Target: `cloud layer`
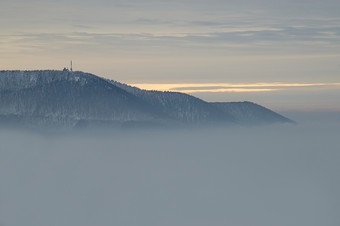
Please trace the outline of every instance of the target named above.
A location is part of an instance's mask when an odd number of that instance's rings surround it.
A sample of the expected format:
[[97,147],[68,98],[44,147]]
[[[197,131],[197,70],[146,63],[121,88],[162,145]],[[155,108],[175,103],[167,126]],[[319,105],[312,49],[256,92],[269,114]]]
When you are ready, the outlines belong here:
[[278,226],[317,226],[321,225],[336,226],[340,224],[339,211],[339,195],[340,183],[338,179],[338,173],[340,169],[339,142],[339,119],[322,124],[317,117],[312,123],[287,126],[246,128],[212,129],[197,131],[142,131],[116,133],[112,134],[96,131],[92,134],[66,134],[59,136],[39,135],[13,131],[0,131],[0,224],[16,226],[27,225],[43,226],[48,225],[82,226],[93,225],[145,225],[152,226],[165,225],[201,226],[210,225]]

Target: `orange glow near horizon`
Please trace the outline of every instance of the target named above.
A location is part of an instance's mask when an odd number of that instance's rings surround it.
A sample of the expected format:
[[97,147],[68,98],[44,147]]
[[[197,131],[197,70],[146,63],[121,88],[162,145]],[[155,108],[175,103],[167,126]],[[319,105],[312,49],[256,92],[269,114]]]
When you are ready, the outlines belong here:
[[257,88],[259,89],[253,88],[250,89],[246,88],[229,88],[213,89],[209,89],[203,88],[205,89],[189,89],[173,90],[170,91],[176,91],[186,93],[206,93],[223,92],[261,92],[276,91],[280,89],[273,89]]
[[184,84],[168,83],[167,84],[163,83],[139,83],[130,85],[143,89],[148,90],[171,91],[175,91],[187,93],[219,92],[261,92],[276,91],[281,90],[285,88],[308,87],[336,86],[340,86],[340,83],[260,83],[246,84],[224,83],[188,83]]

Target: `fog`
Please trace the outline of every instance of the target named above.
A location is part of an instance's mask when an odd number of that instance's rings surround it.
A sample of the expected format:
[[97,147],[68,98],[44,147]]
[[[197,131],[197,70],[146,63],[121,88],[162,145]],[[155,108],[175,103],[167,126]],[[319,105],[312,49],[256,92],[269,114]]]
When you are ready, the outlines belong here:
[[55,135],[4,130],[0,130],[0,226],[6,226],[79,226],[107,225],[184,226],[228,225],[235,226],[336,226],[340,225],[340,151],[340,131],[339,120],[332,123],[314,123],[308,120],[301,124],[252,127],[232,127],[221,129],[144,130],[114,132],[70,133]]

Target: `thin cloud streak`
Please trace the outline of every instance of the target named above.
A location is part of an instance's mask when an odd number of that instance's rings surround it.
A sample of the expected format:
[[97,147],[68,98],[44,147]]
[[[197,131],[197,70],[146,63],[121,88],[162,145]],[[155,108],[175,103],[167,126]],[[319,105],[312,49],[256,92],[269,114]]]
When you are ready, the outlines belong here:
[[249,89],[243,88],[228,88],[224,89],[200,89],[198,90],[194,89],[190,89],[180,90],[180,92],[189,93],[212,93],[221,92],[219,93],[228,92],[266,92],[273,91],[277,91],[280,89],[268,89],[264,88],[260,89],[253,88]]
[[137,84],[130,84],[133,86],[143,89],[148,90],[171,91],[177,91],[187,93],[195,93],[214,92],[218,93],[229,92],[264,92],[275,91],[292,88],[321,87],[340,86],[340,83],[265,83],[243,84],[221,83],[204,83],[194,84],[196,83],[190,84],[158,84],[142,83]]

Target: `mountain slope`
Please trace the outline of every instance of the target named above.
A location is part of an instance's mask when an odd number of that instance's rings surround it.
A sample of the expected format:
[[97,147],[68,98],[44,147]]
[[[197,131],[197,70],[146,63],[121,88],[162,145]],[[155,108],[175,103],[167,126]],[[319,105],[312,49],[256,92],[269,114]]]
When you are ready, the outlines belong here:
[[210,103],[215,106],[227,114],[232,116],[238,123],[243,124],[261,124],[278,123],[276,122],[284,123],[288,122],[293,123],[291,120],[271,110],[257,104],[247,101],[242,102],[216,102]]
[[108,80],[113,84],[121,88],[143,100],[148,103],[156,109],[162,114],[166,115],[170,118],[190,123],[218,122],[231,123],[235,122],[233,116],[227,113],[220,110],[220,109],[213,105],[200,99],[187,94],[177,92],[157,91],[148,91],[144,90],[114,81]]

